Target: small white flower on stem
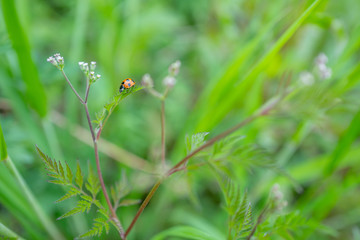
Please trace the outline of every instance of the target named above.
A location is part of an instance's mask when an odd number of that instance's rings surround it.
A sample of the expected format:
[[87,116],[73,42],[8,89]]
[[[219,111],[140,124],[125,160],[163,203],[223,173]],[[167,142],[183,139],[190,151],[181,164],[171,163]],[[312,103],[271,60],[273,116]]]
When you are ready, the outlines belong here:
[[176,61],[170,65],[168,70],[170,75],[173,76],[174,76],[178,75],[181,64],[182,63],[178,60]]
[[97,62],[93,61],[90,63],[90,71],[94,71],[96,67],[96,63]]
[[47,58],[47,62],[49,62],[53,65],[57,67],[58,65],[58,64],[54,57],[53,56],[49,56],[51,57]]
[[328,60],[328,58],[324,53],[320,53],[315,59],[315,61],[316,65],[320,65],[323,64],[323,65],[327,64]]
[[304,85],[309,86],[314,84],[315,80],[314,76],[309,72],[305,71],[303,72],[301,72],[299,78],[300,82]]
[[168,87],[169,88],[175,87],[174,86],[176,83],[176,79],[172,76],[168,76],[164,78],[163,82],[164,86]]
[[142,78],[141,84],[145,87],[153,87],[154,85],[153,81],[150,75],[151,74],[145,74]]
[[320,64],[319,66],[318,64],[318,67],[320,78],[324,80],[327,79],[331,78],[332,74],[332,69],[328,67],[324,64]]

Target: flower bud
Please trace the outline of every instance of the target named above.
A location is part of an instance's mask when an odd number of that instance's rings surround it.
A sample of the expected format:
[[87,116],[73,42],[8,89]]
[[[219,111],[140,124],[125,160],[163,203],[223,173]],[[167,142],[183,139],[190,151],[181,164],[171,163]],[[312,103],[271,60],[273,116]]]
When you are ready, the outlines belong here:
[[152,88],[154,85],[153,81],[150,75],[151,74],[145,74],[142,78],[141,84],[145,87],[147,87]]
[[173,63],[170,65],[168,70],[170,75],[173,76],[174,76],[178,75],[181,64],[181,63],[178,59],[177,61]]
[[94,71],[96,67],[96,63],[97,62],[93,61],[90,63],[90,71]]
[[170,88],[174,87],[174,86],[176,83],[176,79],[172,76],[168,76],[164,78],[163,83],[166,87]]

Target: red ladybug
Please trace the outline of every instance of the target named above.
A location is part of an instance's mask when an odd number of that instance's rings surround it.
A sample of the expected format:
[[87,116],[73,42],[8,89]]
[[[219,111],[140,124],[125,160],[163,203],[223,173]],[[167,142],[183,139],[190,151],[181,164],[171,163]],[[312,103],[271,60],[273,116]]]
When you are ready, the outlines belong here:
[[126,78],[128,79],[123,80],[120,86],[119,90],[120,94],[124,89],[128,89],[135,85],[135,82],[130,78]]

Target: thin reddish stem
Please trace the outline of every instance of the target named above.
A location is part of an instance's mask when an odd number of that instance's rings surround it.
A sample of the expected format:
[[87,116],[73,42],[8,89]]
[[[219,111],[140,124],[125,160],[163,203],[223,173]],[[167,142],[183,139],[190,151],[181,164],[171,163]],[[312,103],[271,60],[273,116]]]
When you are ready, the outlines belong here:
[[129,233],[145,208],[162,182],[164,180],[171,175],[176,172],[185,169],[183,166],[189,159],[201,151],[210,146],[214,144],[215,142],[224,138],[258,118],[266,115],[289,93],[286,92],[278,97],[277,97],[270,100],[266,103],[257,111],[253,115],[231,128],[211,139],[198,148],[196,149],[184,158],[173,167],[169,170],[167,172],[163,179],[156,182],[156,183],[148,194],[135,216],[127,230],[126,229],[125,238]]
[[135,216],[132,221],[127,230],[126,229],[125,238],[126,238],[141,214],[145,208],[148,204],[151,199],[162,182],[162,180],[158,180],[150,191],[145,199],[141,205]]

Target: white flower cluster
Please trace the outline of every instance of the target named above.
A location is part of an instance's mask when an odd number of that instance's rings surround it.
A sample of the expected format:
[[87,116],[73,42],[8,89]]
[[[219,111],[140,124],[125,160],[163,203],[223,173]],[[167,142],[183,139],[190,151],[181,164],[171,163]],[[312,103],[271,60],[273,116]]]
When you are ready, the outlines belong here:
[[277,184],[274,184],[271,190],[271,192],[275,205],[276,209],[280,211],[285,207],[289,204],[288,203],[285,199],[284,201],[284,195],[282,191],[280,189],[280,185],[276,183]]
[[87,77],[88,77],[89,81],[91,84],[96,82],[102,76],[99,74],[95,74],[96,62],[92,61],[91,63],[90,61],[90,67],[89,64],[84,62],[80,62],[78,63],[80,68]]
[[302,84],[306,86],[310,86],[314,84],[315,82],[315,78],[316,75],[320,80],[325,80],[331,78],[332,74],[332,70],[331,68],[327,66],[328,61],[328,57],[323,53],[320,53],[315,59],[315,71],[313,71],[314,73],[313,73],[306,71],[304,71],[300,73],[299,79]]
[[318,71],[319,75],[321,79],[328,79],[330,78],[332,74],[332,70],[326,65],[328,61],[328,60],[327,56],[323,53],[321,53],[316,57],[315,61],[315,65]]
[[176,84],[176,78],[175,78],[178,74],[180,69],[181,63],[178,59],[177,61],[171,64],[168,69],[169,75],[164,78],[163,83],[166,87],[171,88]]
[[64,66],[64,58],[59,54],[61,53],[58,53],[54,54],[54,56],[50,56],[47,60],[49,62],[60,70],[63,70]]

